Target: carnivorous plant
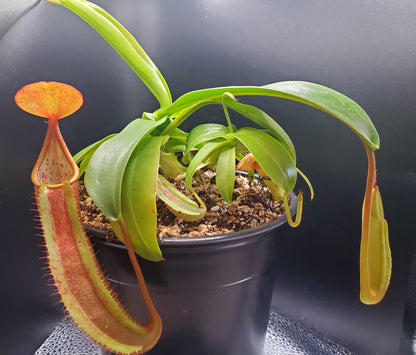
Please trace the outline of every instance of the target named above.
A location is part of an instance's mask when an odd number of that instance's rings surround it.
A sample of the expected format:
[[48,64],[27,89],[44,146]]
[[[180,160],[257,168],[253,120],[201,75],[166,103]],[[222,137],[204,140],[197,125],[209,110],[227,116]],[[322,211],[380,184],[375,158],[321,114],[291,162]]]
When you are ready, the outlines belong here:
[[[367,304],[374,304],[382,299],[388,287],[391,271],[391,258],[388,237],[388,231],[379,190],[376,184],[376,171],[374,151],[379,148],[379,136],[372,122],[364,110],[351,99],[336,91],[314,83],[295,81],[278,82],[261,86],[235,86],[211,88],[187,93],[173,101],[167,84],[159,70],[132,35],[105,10],[86,0],[48,0],[69,9],[93,27],[118,53],[147,86],[159,102],[160,108],[133,120],[122,130],[88,146],[72,158],[59,132],[58,120],[76,111],[82,104],[82,94],[67,84],[42,82],[26,85],[16,95],[16,103],[25,111],[48,119],[49,126],[43,147],[32,174],[39,214],[44,233],[49,259],[49,266],[62,300],[68,312],[84,331],[96,341],[113,352],[124,354],[141,353],[151,348],[158,340],[161,330],[161,321],[149,297],[134,253],[153,261],[163,260],[156,238],[156,198],[161,199],[173,213],[185,220],[194,221],[201,219],[206,214],[206,207],[192,187],[193,176],[200,170],[208,166],[216,170],[216,183],[224,201],[231,202],[236,169],[257,172],[269,187],[275,199],[283,201],[289,225],[296,226],[301,222],[303,193],[298,193],[298,210],[294,221],[289,211],[288,196],[295,187],[298,175],[304,178],[313,194],[312,186],[296,164],[296,152],[291,139],[277,122],[261,109],[236,100],[247,95],[271,96],[297,101],[321,110],[343,122],[360,138],[368,158],[368,174],[362,212],[362,232],[360,262],[360,299]],[[148,324],[141,326],[132,321],[105,281],[80,222],[78,200],[78,176],[85,173],[84,180],[88,193],[109,220],[118,238],[125,244],[139,280],[143,296],[151,315]],[[211,123],[198,125],[188,133],[178,128],[187,119],[191,119],[196,111],[207,105],[219,105],[223,108],[225,124]],[[186,197],[170,183],[170,179],[183,179],[194,198]],[[258,127],[238,127],[237,118],[232,123],[229,110],[254,122]]]

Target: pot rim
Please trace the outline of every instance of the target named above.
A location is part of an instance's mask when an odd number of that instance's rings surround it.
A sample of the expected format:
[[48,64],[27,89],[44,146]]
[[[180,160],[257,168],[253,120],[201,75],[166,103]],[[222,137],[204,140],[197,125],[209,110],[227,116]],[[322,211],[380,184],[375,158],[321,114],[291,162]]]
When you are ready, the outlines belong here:
[[[162,237],[158,238],[158,243],[160,247],[167,247],[172,248],[206,246],[216,244],[233,243],[244,240],[254,238],[260,234],[264,234],[286,223],[287,219],[286,214],[283,214],[271,221],[260,226],[235,232],[215,235],[211,236],[195,237]],[[289,196],[290,200],[290,212],[293,217],[296,214],[297,206],[297,198],[295,193],[291,192]],[[121,243],[107,242],[102,239],[101,243],[111,245],[112,247],[124,249],[126,247]],[[91,231],[94,235],[107,233],[106,232],[96,228],[85,226],[85,229]]]

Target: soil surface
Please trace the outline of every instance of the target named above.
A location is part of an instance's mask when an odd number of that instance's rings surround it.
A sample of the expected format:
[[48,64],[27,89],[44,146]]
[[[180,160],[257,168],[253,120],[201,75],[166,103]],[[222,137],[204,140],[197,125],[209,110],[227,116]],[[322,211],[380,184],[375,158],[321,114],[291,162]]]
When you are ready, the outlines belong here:
[[[230,205],[222,199],[215,183],[215,173],[207,170],[195,178],[193,186],[195,190],[207,206],[207,213],[204,218],[196,222],[186,222],[172,214],[161,200],[157,200],[158,221],[157,232],[159,237],[201,237],[234,232],[259,226],[276,218],[283,213],[282,203],[273,200],[269,189],[257,180],[250,182],[246,176],[237,175],[233,196],[233,201]],[[83,223],[92,227],[107,230],[107,240],[111,241],[116,238],[107,219],[99,210],[87,193],[82,182],[80,182],[80,200]],[[186,195],[190,195],[183,181],[172,182],[176,188]]]

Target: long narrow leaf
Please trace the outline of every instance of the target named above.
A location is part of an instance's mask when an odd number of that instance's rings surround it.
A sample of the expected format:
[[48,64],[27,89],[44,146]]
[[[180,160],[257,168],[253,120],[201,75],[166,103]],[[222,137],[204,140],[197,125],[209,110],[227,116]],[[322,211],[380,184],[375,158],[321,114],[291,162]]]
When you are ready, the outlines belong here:
[[216,184],[218,188],[221,195],[227,203],[231,203],[235,180],[235,146],[225,146],[222,150],[218,158],[216,169]]
[[84,180],[88,193],[100,209],[109,219],[114,221],[119,218],[121,210],[121,189],[124,173],[128,162],[133,151],[142,138],[156,127],[164,122],[162,120],[156,121],[137,119],[129,124],[117,135],[102,144],[91,158]]
[[175,129],[170,131],[169,134],[170,139],[163,145],[162,150],[167,153],[172,152],[172,153],[179,152],[184,152],[186,149],[186,142],[188,135],[189,134],[177,128]]
[[92,2],[88,2],[89,6],[95,10],[98,13],[103,16],[115,26],[123,35],[126,39],[140,56],[153,69],[163,84],[170,101],[172,100],[170,91],[168,86],[164,78],[158,68],[137,41],[131,34],[131,33],[106,11]]
[[[130,158],[125,171],[122,187],[122,205],[120,219],[111,224],[124,223],[136,253],[145,258],[152,261],[159,261],[163,259],[157,240],[156,233],[157,216],[156,205],[156,194],[158,174],[160,147],[164,137],[149,137],[143,139],[136,147]],[[118,233],[117,236],[123,241],[123,235]]]
[[280,125],[276,121],[263,111],[256,107],[238,102],[228,97],[225,97],[224,100],[225,105],[230,108],[248,118],[252,121],[269,131],[271,135],[283,144],[291,154],[294,160],[296,160],[296,155],[294,146],[290,138]]
[[87,167],[92,156],[98,148],[102,144],[109,139],[115,136],[115,134],[112,134],[108,136],[99,141],[92,144],[83,149],[75,155],[74,154],[74,159],[78,165],[80,162],[80,177],[84,173]]
[[73,157],[77,164],[81,162],[87,155],[91,154],[91,152],[96,150],[103,142],[115,136],[115,134],[112,134],[104,138],[99,141],[95,142],[84,148],[76,154]]
[[162,108],[171,103],[171,96],[166,83],[159,71],[144,51],[130,33],[108,13],[101,8],[87,1],[79,0],[48,0],[54,3],[62,5],[80,17],[98,32],[113,48],[125,61],[139,77],[154,95],[159,102]]
[[194,91],[183,95],[171,105],[156,111],[156,115],[160,117],[169,116],[174,116],[183,110],[199,102],[206,100],[219,101],[225,92],[229,92],[235,96],[245,95],[258,96],[271,96],[283,98],[300,102],[317,108],[335,117],[352,129],[370,147],[374,150],[379,148],[379,139],[378,134],[372,122],[366,113],[356,102],[344,95],[334,90],[321,85],[307,82],[297,81],[285,81],[263,86],[237,86],[223,87]]
[[295,163],[292,157],[285,147],[278,141],[263,131],[247,127],[239,130],[232,134],[245,145],[257,161],[273,182],[279,186],[279,188],[289,194],[295,187],[297,174]]
[[202,124],[197,126],[190,131],[187,140],[187,146],[186,151],[188,152],[198,146],[202,143],[218,138],[226,136],[229,132],[228,128],[224,125],[212,123]]
[[[192,184],[192,179],[195,173],[203,162],[215,151],[219,149],[227,143],[225,140],[220,142],[210,142],[203,146],[193,158],[190,163],[187,169],[186,174],[185,181],[187,188],[191,191],[193,191]],[[218,150],[218,155],[220,152]]]

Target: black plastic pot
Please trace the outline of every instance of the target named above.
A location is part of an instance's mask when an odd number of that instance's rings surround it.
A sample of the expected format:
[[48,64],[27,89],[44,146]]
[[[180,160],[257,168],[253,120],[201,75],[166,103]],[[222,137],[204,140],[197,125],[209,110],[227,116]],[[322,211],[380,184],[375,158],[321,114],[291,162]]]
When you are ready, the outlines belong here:
[[[282,216],[268,224],[245,231],[211,237],[195,238],[165,238],[160,241],[160,247],[166,260],[158,263],[151,262],[138,258],[152,299],[162,318],[163,328],[161,340],[148,354],[201,355],[205,354],[238,355],[242,354],[249,355],[262,354],[270,307],[273,288],[278,240],[287,225],[286,216]],[[105,242],[98,238],[93,238],[99,261],[123,302],[140,323],[144,323],[147,318],[147,312],[142,305],[138,286],[124,246]],[[297,202],[295,196],[291,194],[291,211],[294,215]]]

